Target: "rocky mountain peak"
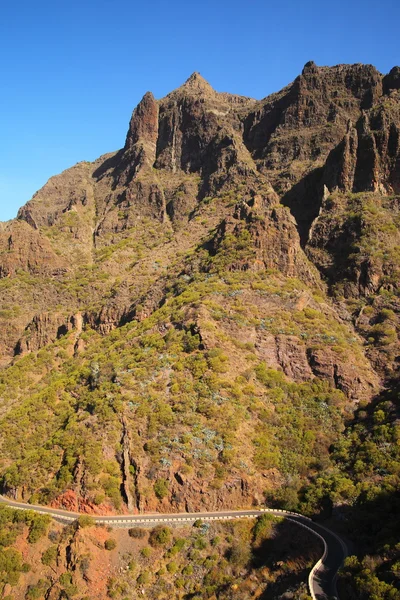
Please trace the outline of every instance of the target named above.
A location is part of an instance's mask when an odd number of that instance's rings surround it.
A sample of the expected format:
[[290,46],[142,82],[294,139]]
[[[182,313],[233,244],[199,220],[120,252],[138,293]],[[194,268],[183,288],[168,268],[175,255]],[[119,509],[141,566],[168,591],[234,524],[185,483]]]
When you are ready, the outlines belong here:
[[212,87],[202,76],[199,72],[194,72],[186,81],[180,89],[196,93],[210,93],[214,94],[215,92]]
[[383,79],[383,89],[384,93],[388,93],[392,90],[396,90],[400,89],[400,66],[394,66],[391,70]]
[[304,66],[302,71],[302,75],[304,75],[307,73],[313,72],[317,72],[318,70],[318,68],[315,62],[313,61],[308,61]]

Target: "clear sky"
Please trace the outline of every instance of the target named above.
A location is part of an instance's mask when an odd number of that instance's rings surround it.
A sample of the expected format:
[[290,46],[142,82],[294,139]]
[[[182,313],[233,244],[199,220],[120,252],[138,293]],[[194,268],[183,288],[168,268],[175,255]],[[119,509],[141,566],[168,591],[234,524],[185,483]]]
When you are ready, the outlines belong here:
[[89,160],[122,147],[132,110],[148,89],[159,98],[177,87],[194,71],[199,71],[215,89],[261,98],[294,80],[309,59],[320,65],[361,62],[371,63],[384,73],[400,61],[399,29],[400,7],[398,0],[281,0],[140,0],[10,0],[2,4],[0,16],[0,57],[1,71],[0,114],[0,221],[14,217],[17,211],[49,177],[82,160]]

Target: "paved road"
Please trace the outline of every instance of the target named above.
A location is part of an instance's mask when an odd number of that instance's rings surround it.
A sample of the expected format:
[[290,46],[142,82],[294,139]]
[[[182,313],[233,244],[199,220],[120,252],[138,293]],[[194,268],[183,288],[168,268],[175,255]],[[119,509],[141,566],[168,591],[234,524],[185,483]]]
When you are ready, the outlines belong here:
[[[328,529],[299,514],[288,511],[273,509],[251,509],[249,510],[187,513],[167,514],[151,514],[104,516],[93,516],[95,523],[117,527],[129,527],[133,525],[152,525],[158,523],[166,523],[173,524],[193,522],[199,519],[205,521],[238,519],[243,518],[256,518],[267,512],[273,516],[286,518],[300,526],[309,530],[320,539],[324,547],[323,555],[310,572],[308,581],[311,594],[314,600],[326,600],[337,597],[336,584],[337,572],[347,554],[346,546],[338,536]],[[59,521],[66,523],[70,523],[76,520],[81,514],[43,506],[32,505],[13,501],[0,495],[0,502],[16,509],[25,510],[33,510],[41,514],[47,514]]]
[[292,514],[288,514],[287,518],[294,522],[313,531],[321,540],[324,546],[324,553],[320,560],[314,566],[309,575],[309,587],[314,600],[324,600],[338,598],[336,586],[337,573],[347,555],[347,548],[344,542],[335,533],[321,525],[314,522],[300,515]]

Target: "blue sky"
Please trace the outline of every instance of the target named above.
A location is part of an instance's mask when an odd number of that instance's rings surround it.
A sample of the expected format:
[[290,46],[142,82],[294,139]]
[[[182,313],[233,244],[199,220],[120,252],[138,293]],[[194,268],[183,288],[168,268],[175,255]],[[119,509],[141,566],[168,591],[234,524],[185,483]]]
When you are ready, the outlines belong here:
[[0,221],[14,217],[17,211],[49,177],[82,160],[90,160],[122,146],[132,110],[148,89],[160,98],[182,83],[194,71],[199,71],[216,89],[261,98],[294,80],[309,59],[320,65],[358,62],[371,63],[384,73],[400,61],[398,31],[400,4],[397,0],[366,1],[356,0],[321,1],[311,0],[213,0],[155,0],[151,2],[130,0],[15,0],[3,3],[0,16],[0,70],[2,82],[0,97]]

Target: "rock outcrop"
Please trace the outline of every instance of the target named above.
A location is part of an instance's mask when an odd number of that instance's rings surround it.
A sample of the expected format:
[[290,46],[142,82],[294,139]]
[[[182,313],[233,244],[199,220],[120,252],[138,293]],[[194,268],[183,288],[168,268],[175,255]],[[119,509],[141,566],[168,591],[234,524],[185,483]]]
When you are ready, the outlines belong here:
[[13,277],[16,273],[19,270],[32,274],[41,274],[51,276],[60,276],[68,270],[68,264],[55,253],[48,239],[24,221],[10,221],[0,233],[0,246],[1,250],[0,265],[0,279]]

